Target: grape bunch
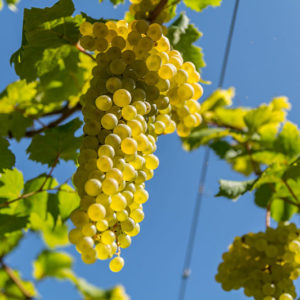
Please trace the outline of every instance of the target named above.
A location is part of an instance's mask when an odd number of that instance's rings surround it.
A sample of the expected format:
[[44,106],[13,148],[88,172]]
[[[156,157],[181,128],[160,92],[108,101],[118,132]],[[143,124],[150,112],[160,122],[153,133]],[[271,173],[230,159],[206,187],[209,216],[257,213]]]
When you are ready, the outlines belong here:
[[229,251],[223,254],[223,261],[219,266],[216,280],[222,284],[222,288],[226,291],[234,289],[244,288],[244,294],[257,300],[292,300],[296,298],[295,286],[292,282],[300,276],[300,229],[296,228],[295,224],[291,224],[287,225],[280,223],[276,229],[267,228],[266,232],[250,233],[241,237],[237,237],[229,248]]
[[[160,0],[130,0],[131,4],[129,8],[129,10],[128,15],[133,17],[134,19],[139,20],[148,20],[150,17],[151,12],[153,12],[160,2]],[[169,7],[166,5],[159,13],[155,18],[155,22],[160,23],[158,24],[166,23],[170,21],[172,17],[172,12],[171,12]]]
[[74,184],[81,198],[80,207],[71,213],[71,220],[76,227],[69,232],[69,241],[75,245],[83,260],[87,264],[94,263],[97,259],[104,260],[114,257],[110,262],[110,269],[114,272],[120,271],[124,265],[124,260],[120,255],[120,248],[130,247],[132,237],[140,232],[140,224],[144,218],[143,205],[147,202],[149,195],[145,188],[145,182],[153,177],[154,171],[159,166],[159,161],[155,154],[157,137],[162,134],[169,134],[177,130],[179,136],[187,136],[193,128],[201,124],[200,105],[196,100],[202,96],[203,91],[201,85],[197,83],[200,76],[191,62],[184,62],[179,52],[171,49],[168,39],[163,35],[161,25],[155,23],[150,25],[145,21],[134,21],[129,24],[124,21],[113,22],[109,21],[105,23],[83,23],[80,28],[82,35],[80,43],[85,50],[95,52],[97,64],[92,71],[93,76],[89,88],[82,98],[82,111],[85,123],[83,141],[78,159],[79,166],[73,177]]

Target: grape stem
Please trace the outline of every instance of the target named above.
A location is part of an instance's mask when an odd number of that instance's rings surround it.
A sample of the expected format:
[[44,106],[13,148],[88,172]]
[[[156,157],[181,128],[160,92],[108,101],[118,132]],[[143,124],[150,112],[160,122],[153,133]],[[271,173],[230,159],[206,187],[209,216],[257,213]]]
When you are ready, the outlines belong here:
[[13,270],[3,262],[3,258],[1,258],[0,261],[1,264],[3,269],[7,274],[9,277],[15,284],[16,285],[27,300],[33,299],[32,295],[31,293],[27,291],[22,282],[15,274]]
[[79,43],[77,43],[76,46],[77,49],[84,54],[88,56],[93,60],[96,61],[95,57],[94,57],[90,54],[85,51],[84,48],[83,49]]
[[272,201],[269,201],[269,202],[266,209],[266,228],[270,227],[271,223],[271,207]]
[[168,2],[168,0],[160,0],[160,1],[153,11],[151,11],[151,12],[148,19],[151,22],[149,23],[153,23],[164,8]]

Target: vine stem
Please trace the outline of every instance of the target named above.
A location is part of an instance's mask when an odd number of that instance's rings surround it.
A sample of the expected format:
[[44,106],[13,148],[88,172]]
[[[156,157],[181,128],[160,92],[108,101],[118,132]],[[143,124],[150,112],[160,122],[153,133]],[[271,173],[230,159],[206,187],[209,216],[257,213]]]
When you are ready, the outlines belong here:
[[32,295],[31,293],[27,291],[22,282],[15,274],[13,270],[7,265],[4,263],[2,257],[0,261],[3,269],[7,274],[10,278],[16,285],[27,300],[33,299]]
[[295,200],[296,202],[300,204],[299,201],[298,197],[296,195],[292,189],[291,187],[286,180],[282,179],[283,182],[292,196]]
[[93,60],[96,61],[95,57],[94,57],[90,54],[84,50],[84,47],[83,49],[79,43],[77,43],[75,47],[82,53],[88,56]]
[[153,23],[164,8],[168,2],[168,0],[160,0],[160,1],[153,11],[150,14],[148,20],[151,22],[149,23]]
[[272,201],[270,201],[267,206],[266,211],[266,221],[265,219],[266,223],[266,228],[270,227],[271,223],[271,207]]
[[61,114],[61,116],[55,120],[51,122],[45,126],[39,129],[34,130],[30,130],[26,132],[25,136],[27,137],[31,137],[44,131],[47,129],[53,128],[59,125],[60,124],[70,116],[77,111],[81,110],[81,106],[79,102],[77,105],[71,108],[67,107],[69,106],[67,105],[63,108],[54,112],[46,114],[46,115],[43,116],[48,116],[57,114]]
[[41,191],[44,187],[47,182],[51,176],[53,172],[59,161],[60,153],[58,153],[54,162],[50,170],[41,186],[38,191]]

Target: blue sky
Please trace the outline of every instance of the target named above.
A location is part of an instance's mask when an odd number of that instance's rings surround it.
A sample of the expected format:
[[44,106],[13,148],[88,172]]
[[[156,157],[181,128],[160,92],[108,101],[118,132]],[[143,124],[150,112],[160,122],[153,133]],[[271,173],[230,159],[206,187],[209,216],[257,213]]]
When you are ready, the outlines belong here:
[[[99,262],[91,266],[82,264],[79,256],[71,246],[65,249],[75,256],[75,269],[78,275],[99,286],[110,287],[118,283],[124,284],[133,300],[173,300],[177,298],[183,263],[202,161],[203,149],[188,153],[181,149],[179,138],[175,135],[160,137],[157,153],[160,159],[160,166],[154,177],[147,186],[151,198],[145,206],[146,217],[142,224],[141,232],[133,241],[132,246],[123,252],[126,263],[124,270],[118,274],[110,273],[107,262]],[[300,36],[298,32],[300,25],[300,2],[296,0],[252,0],[241,1],[232,46],[224,87],[234,86],[236,90],[236,104],[247,106],[255,106],[263,102],[268,102],[273,96],[284,95],[289,97],[293,107],[288,118],[297,124],[300,110],[300,92],[299,88],[300,72]],[[246,195],[234,203],[225,199],[213,197],[217,190],[217,181],[220,177],[228,179],[242,179],[242,177],[232,172],[228,166],[213,155],[209,163],[207,180],[192,263],[192,275],[189,279],[186,300],[193,300],[206,298],[228,300],[247,299],[241,291],[226,293],[213,279],[222,254],[236,235],[264,230],[265,212],[253,205],[253,195]],[[210,8],[199,14],[186,10],[191,19],[204,34],[198,43],[204,50],[207,66],[203,71],[203,78],[213,81],[212,86],[206,86],[204,98],[216,88],[222,62],[226,39],[235,0],[227,0],[218,8]],[[23,8],[32,6],[51,5],[56,1],[22,0],[16,13],[11,12],[6,7],[0,14],[0,70],[0,90],[17,78],[9,63],[9,56],[20,46]],[[19,269],[25,278],[31,278],[32,272],[31,261],[44,246],[37,236],[31,234],[7,260],[10,265]],[[128,3],[115,9],[106,1],[99,6],[98,0],[75,0],[76,12],[83,11],[94,17],[106,17],[121,18],[128,7]],[[44,300],[61,299],[80,299],[75,290],[69,283],[46,280],[38,285],[38,289]],[[29,162],[25,151],[29,141],[25,140],[19,143],[13,143],[13,149],[17,154],[17,167],[23,171],[26,180],[46,170],[43,166]],[[54,175],[61,181],[70,176],[76,169],[72,163],[63,163],[56,168]]]

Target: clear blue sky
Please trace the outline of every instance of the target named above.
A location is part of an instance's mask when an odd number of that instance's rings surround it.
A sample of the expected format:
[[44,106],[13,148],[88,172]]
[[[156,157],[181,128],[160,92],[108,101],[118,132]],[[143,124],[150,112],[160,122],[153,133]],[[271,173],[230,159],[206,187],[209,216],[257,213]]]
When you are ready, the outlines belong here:
[[[147,188],[150,194],[150,199],[145,206],[146,217],[142,224],[141,233],[133,241],[132,246],[123,252],[126,262],[124,270],[118,274],[110,273],[107,262],[99,262],[91,266],[82,263],[79,256],[72,247],[65,248],[76,258],[75,268],[76,272],[98,286],[110,287],[118,283],[123,283],[133,300],[173,300],[177,298],[183,263],[202,161],[203,150],[188,153],[183,150],[176,135],[160,137],[157,153],[160,159],[160,166],[152,180],[148,183]],[[300,102],[300,32],[300,2],[296,0],[252,0],[241,1],[225,83],[225,87],[236,86],[236,102],[246,106],[255,106],[263,102],[267,102],[274,96],[285,95],[290,98],[293,108],[288,117],[293,121],[299,124]],[[212,155],[208,170],[208,177],[200,219],[192,265],[192,274],[189,281],[186,300],[211,299],[234,300],[247,299],[241,291],[226,293],[213,279],[222,254],[235,236],[264,229],[264,211],[254,206],[253,195],[244,196],[236,203],[220,198],[213,197],[217,190],[217,181],[220,177],[228,179],[241,179],[242,177],[233,173],[228,166]],[[213,81],[213,85],[205,87],[206,97],[216,86],[220,71],[226,39],[235,0],[225,0],[220,8],[210,8],[199,14],[187,11],[192,20],[205,34],[199,43],[204,49],[207,66],[203,71],[203,78]],[[17,78],[8,61],[10,56],[20,46],[23,8],[31,6],[52,5],[55,1],[22,0],[17,13],[10,12],[6,7],[0,14],[0,70],[0,90]],[[31,234],[7,260],[10,265],[19,269],[25,278],[31,278],[32,273],[31,261],[44,246],[37,236]],[[119,6],[115,11],[107,1],[99,6],[98,0],[75,0],[76,12],[83,11],[94,17],[106,17],[121,18],[129,4]],[[80,297],[69,283],[46,280],[38,285],[38,289],[44,300],[77,299]],[[29,140],[24,140],[13,144],[13,149],[17,154],[17,167],[23,171],[26,180],[42,172],[45,168],[28,160],[25,151]],[[55,171],[54,175],[61,181],[74,172],[75,168],[73,164],[62,163]]]

